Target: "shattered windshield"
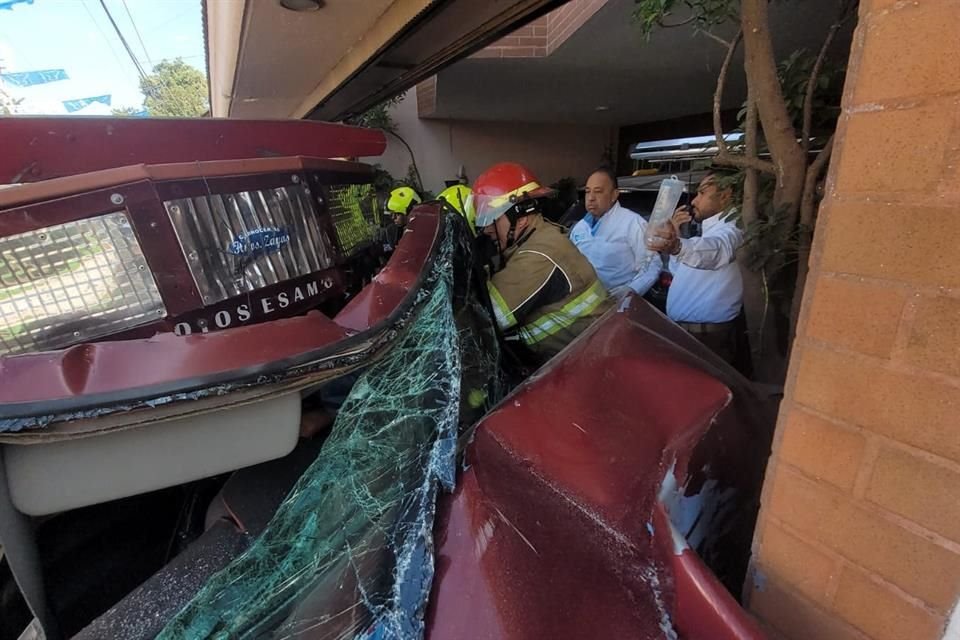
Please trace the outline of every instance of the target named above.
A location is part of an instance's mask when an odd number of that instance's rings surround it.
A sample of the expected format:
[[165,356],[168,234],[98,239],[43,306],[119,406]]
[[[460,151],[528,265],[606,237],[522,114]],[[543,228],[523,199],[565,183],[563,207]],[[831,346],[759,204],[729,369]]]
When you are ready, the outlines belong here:
[[319,455],[295,485],[263,533],[246,552],[213,577],[162,631],[158,638],[337,638],[414,638],[423,636],[424,616],[433,577],[433,524],[438,491],[454,489],[459,439],[467,435],[467,426],[502,394],[495,335],[474,283],[462,224],[448,220],[440,252],[422,286],[415,309],[386,356],[361,374],[338,412],[332,431]]

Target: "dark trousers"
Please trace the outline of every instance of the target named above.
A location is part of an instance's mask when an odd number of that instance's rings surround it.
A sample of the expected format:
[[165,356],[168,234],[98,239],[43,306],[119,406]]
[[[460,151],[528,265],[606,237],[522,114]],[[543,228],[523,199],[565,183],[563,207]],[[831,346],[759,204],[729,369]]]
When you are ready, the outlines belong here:
[[708,348],[748,378],[752,375],[752,365],[745,318],[743,312],[734,320],[729,322],[716,324],[704,323],[677,323]]

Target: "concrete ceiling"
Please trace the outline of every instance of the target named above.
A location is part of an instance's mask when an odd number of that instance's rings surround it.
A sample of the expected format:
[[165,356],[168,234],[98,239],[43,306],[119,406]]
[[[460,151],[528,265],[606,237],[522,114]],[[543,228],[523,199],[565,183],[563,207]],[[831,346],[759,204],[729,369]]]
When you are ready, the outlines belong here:
[[561,0],[324,0],[319,11],[295,12],[282,7],[279,0],[205,0],[211,93],[213,115],[240,118],[303,118],[337,120],[364,110],[394,96],[464,56],[479,49],[519,26],[562,4]]
[[[609,0],[606,4],[551,54],[543,58],[471,58],[462,60],[438,73],[436,107],[432,118],[484,121],[541,122],[618,125],[664,120],[711,111],[717,74],[726,51],[721,44],[686,27],[657,30],[647,43],[631,23],[634,0]],[[835,14],[837,0],[804,0],[800,2],[774,2],[771,6],[771,25],[778,56],[785,57],[800,46],[817,51]],[[740,106],[746,93],[740,55],[725,92],[725,109]],[[852,32],[852,24],[834,44],[833,51],[846,51]],[[735,32],[731,26],[725,34]]]
[[[241,118],[277,117],[291,115],[322,78],[331,71],[347,50],[365,34],[394,0],[362,0],[363,10],[358,12],[358,0],[327,0],[322,10],[311,12],[295,12],[283,8],[276,0],[253,0],[246,3],[242,13],[242,30],[239,37],[236,72],[232,79],[232,87],[224,87],[232,99],[229,109],[229,116]],[[235,0],[208,1],[208,13],[235,8],[239,3]],[[217,87],[216,76],[211,84]],[[216,26],[216,20],[210,20],[212,26]]]

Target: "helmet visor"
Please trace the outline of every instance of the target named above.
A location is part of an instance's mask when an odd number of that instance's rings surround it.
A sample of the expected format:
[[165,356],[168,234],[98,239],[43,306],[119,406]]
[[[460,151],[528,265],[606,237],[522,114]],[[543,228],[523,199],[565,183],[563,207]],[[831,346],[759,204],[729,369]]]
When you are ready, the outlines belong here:
[[496,195],[490,195],[473,192],[471,199],[471,203],[476,213],[475,225],[478,230],[490,225],[512,208],[523,201],[552,196],[557,192],[547,187],[543,187],[534,181],[510,192]]

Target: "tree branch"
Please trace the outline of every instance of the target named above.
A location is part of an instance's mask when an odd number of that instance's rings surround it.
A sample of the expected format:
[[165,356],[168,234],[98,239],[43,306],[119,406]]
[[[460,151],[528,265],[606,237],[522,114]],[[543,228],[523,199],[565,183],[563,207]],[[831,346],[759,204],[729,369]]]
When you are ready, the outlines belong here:
[[729,68],[737,47],[742,37],[742,30],[739,29],[733,41],[727,44],[727,52],[718,75],[716,86],[713,99],[713,124],[715,137],[720,156],[724,156],[730,154],[724,137],[721,116],[722,100],[727,76],[729,72]]
[[[830,136],[824,148],[811,164],[806,174],[803,194],[800,215],[800,224],[807,229],[812,229],[815,209],[816,191],[816,185],[820,175],[827,165],[831,156],[834,142],[834,136]],[[802,228],[801,234],[807,233]],[[803,247],[803,242],[801,242],[801,250]]]
[[831,25],[825,38],[811,71],[807,85],[804,100],[801,144],[805,155],[809,150],[812,125],[813,101],[817,86],[818,78],[828,50],[842,23],[839,19]]
[[[741,218],[744,224],[744,229],[748,229],[750,225],[756,222],[758,218],[759,173],[756,169],[750,168],[745,171],[741,214]],[[752,91],[748,85],[746,115],[744,127],[744,141],[746,154],[750,157],[756,157],[758,144],[757,137],[757,110],[755,98]]]
[[715,164],[749,170],[753,170],[774,175],[778,174],[776,166],[772,163],[756,157],[751,157],[731,154],[728,152],[720,152],[714,159]]
[[[802,171],[806,163],[805,157],[796,135],[777,73],[775,56],[769,31],[768,0],[741,0],[741,24],[745,48],[744,60],[748,83],[754,86],[758,110],[765,138],[780,180],[782,184],[788,171]],[[787,193],[782,194],[788,201],[799,196],[798,188],[802,183],[802,178],[798,184],[792,181]]]
[[676,28],[684,26],[691,23],[698,17],[695,13],[687,18],[679,22],[671,24],[665,24],[662,20],[658,21],[658,25],[662,28]]
[[[727,48],[729,48],[734,44],[708,31],[701,31],[702,35],[710,38]],[[738,32],[737,38],[741,37],[740,36],[740,32]]]
[[410,156],[412,165],[418,182],[418,192],[423,192],[424,188],[422,180],[416,161],[415,155],[410,146],[403,137],[391,129],[385,128],[382,130],[393,136],[403,144],[407,150]]
[[759,159],[756,155],[756,149],[751,153],[742,156],[731,153],[724,137],[721,114],[723,96],[726,80],[733,57],[742,37],[742,31],[738,31],[731,43],[715,38],[727,45],[727,52],[718,75],[713,101],[713,127],[718,153],[714,160],[717,164],[768,173],[776,175],[776,168],[772,163]]
[[804,290],[809,270],[809,260],[813,234],[814,220],[816,209],[816,186],[819,177],[827,165],[831,156],[835,137],[831,136],[824,148],[807,170],[805,179],[800,211],[800,227],[798,231],[797,270],[794,287],[793,299],[791,305],[788,337],[791,343],[795,337]]

